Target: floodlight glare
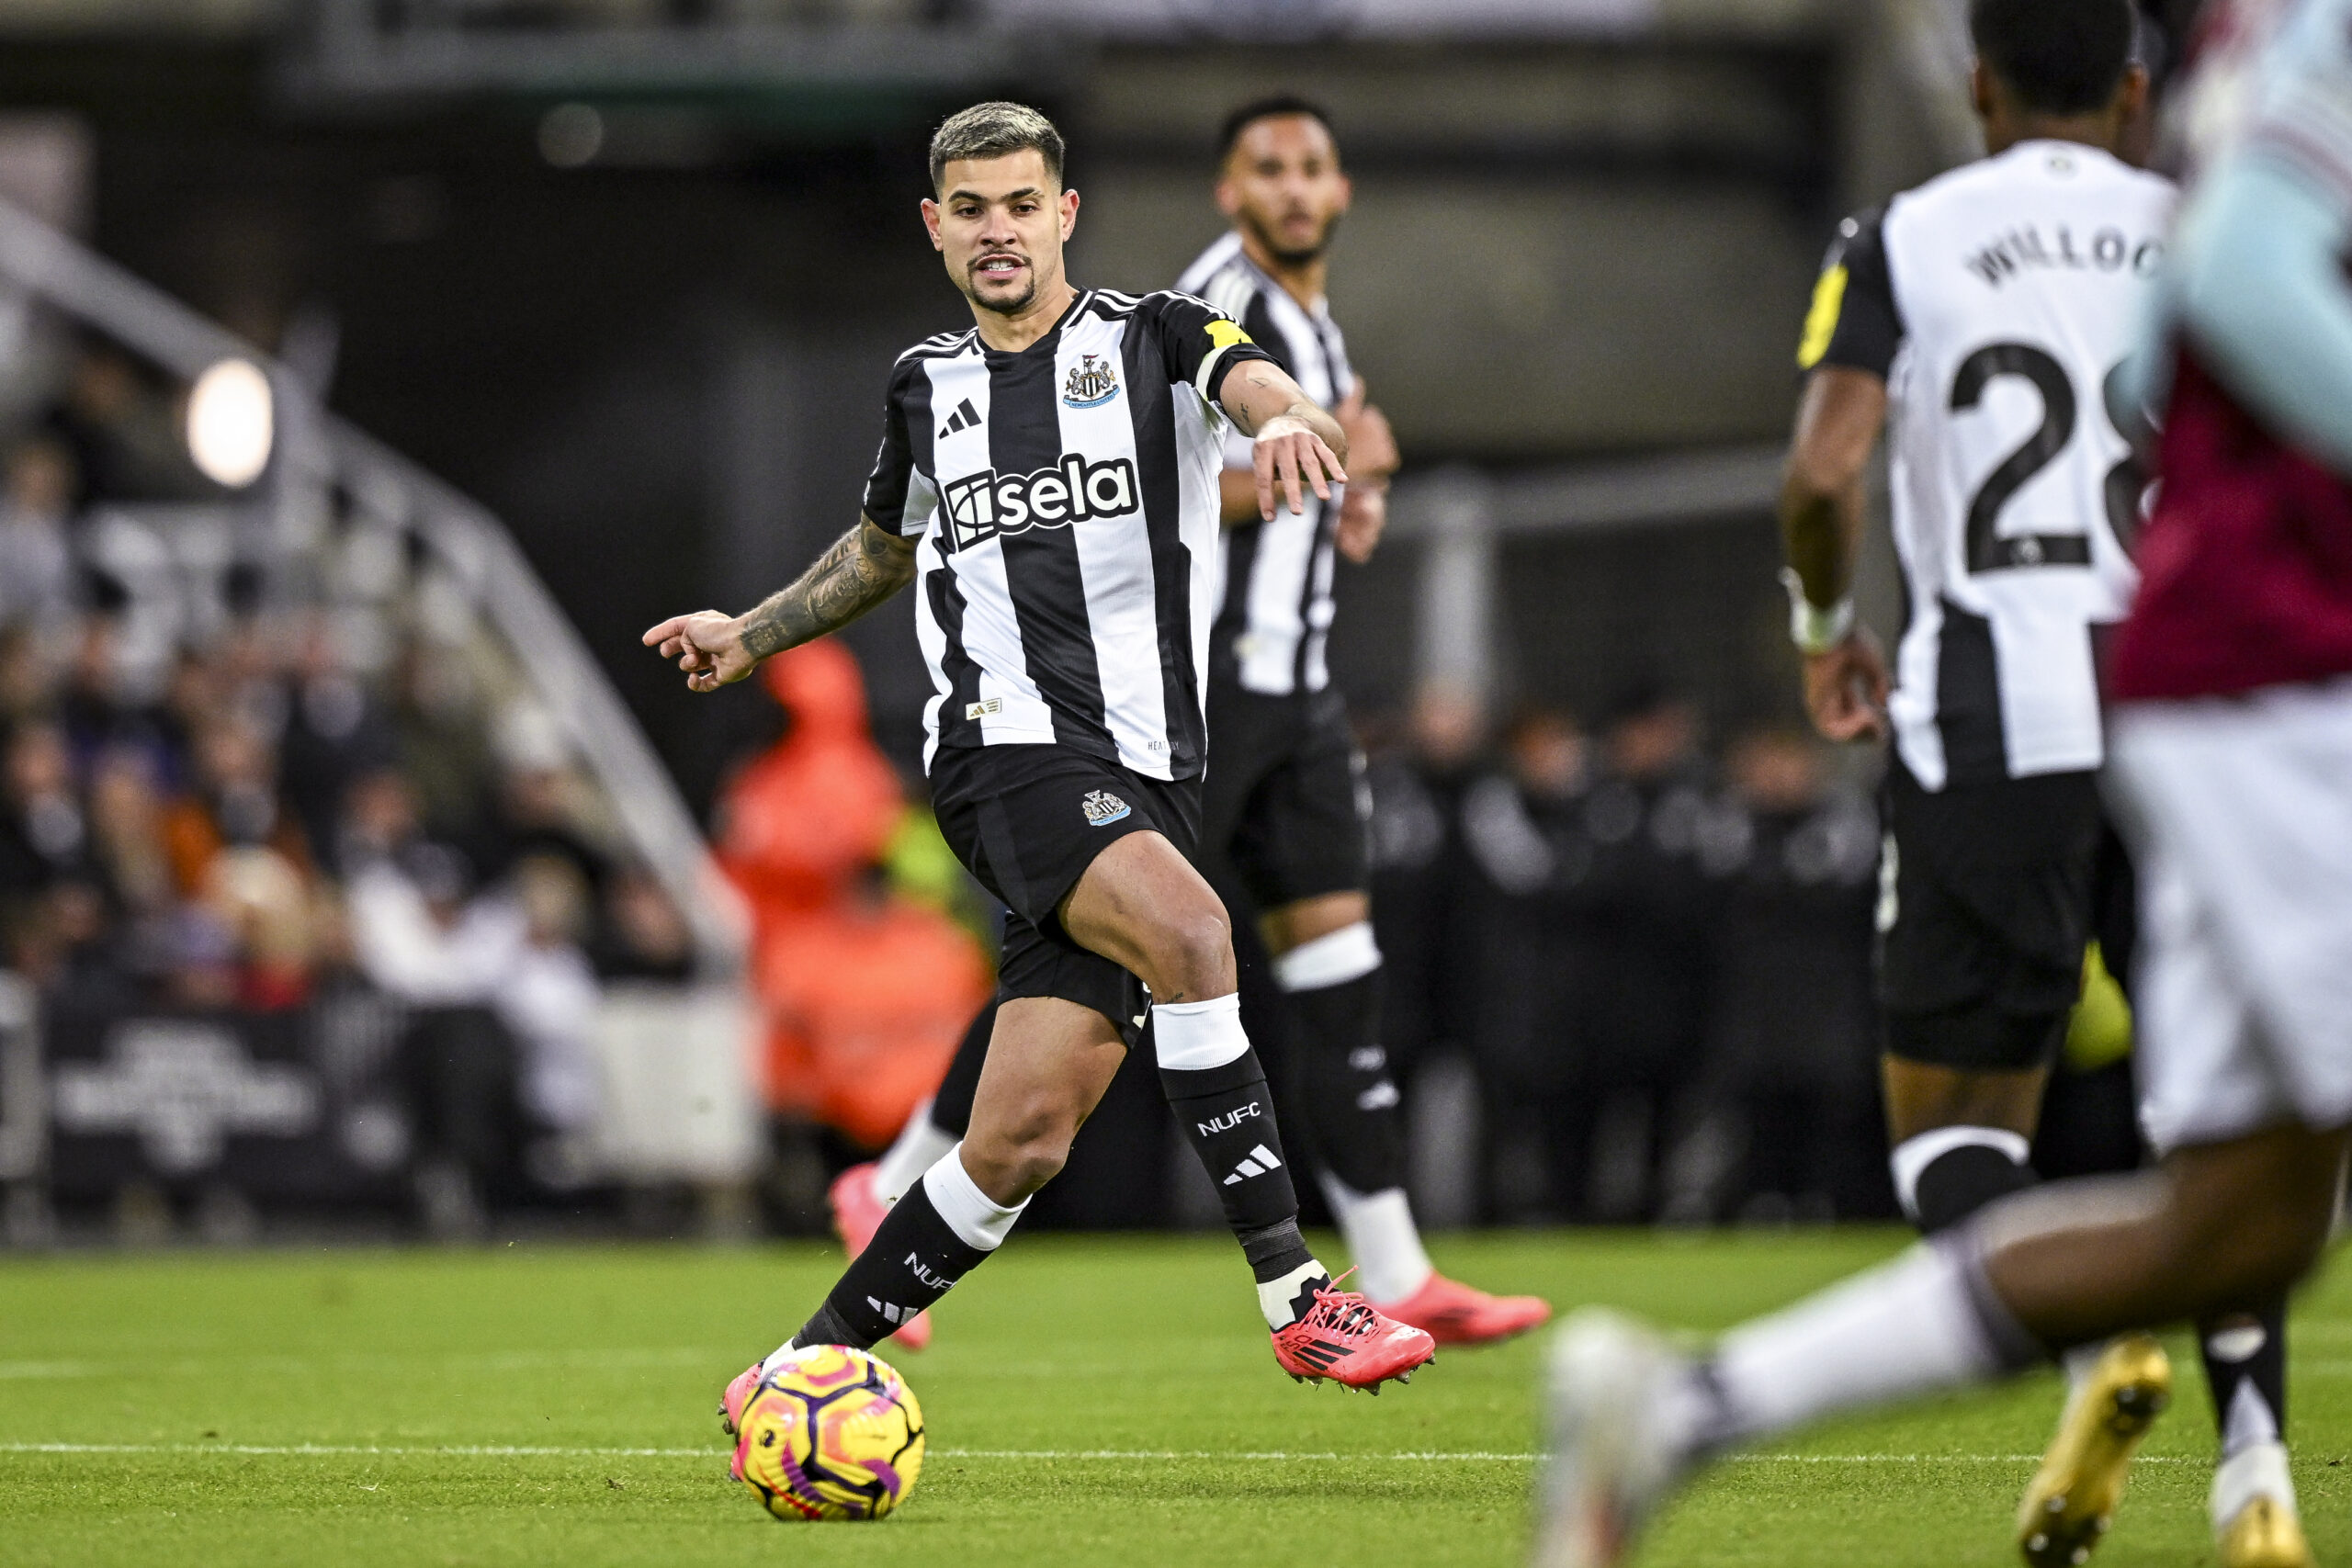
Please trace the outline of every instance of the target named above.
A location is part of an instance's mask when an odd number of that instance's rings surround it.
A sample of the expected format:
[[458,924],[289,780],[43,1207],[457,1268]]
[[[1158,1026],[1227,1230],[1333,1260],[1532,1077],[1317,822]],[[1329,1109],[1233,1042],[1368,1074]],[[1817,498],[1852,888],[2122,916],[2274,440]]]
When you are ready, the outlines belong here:
[[187,416],[187,443],[195,466],[208,478],[227,488],[241,489],[253,483],[266,469],[274,442],[274,409],[271,389],[264,371],[247,360],[233,358],[218,361],[198,376],[189,396]]

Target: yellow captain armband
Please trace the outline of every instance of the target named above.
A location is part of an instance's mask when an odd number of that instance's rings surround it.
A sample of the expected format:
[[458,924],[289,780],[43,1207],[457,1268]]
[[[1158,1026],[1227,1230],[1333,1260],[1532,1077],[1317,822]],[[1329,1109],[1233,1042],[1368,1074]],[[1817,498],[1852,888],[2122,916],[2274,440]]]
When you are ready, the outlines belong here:
[[1849,273],[1842,263],[1826,269],[1817,279],[1797,356],[1798,368],[1809,371],[1818,364],[1827,351],[1839,321]]
[[1214,347],[1220,350],[1229,348],[1238,344],[1254,343],[1250,335],[1236,322],[1228,319],[1217,318],[1209,321],[1206,326],[1206,333]]

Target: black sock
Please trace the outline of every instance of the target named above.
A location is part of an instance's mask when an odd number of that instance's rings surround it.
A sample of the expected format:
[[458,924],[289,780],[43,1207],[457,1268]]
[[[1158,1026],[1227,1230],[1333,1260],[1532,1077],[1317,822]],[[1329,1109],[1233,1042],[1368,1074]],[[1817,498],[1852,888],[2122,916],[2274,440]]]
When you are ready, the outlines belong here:
[[[1276,1126],[1264,1073],[1253,1050],[1246,1050],[1238,1059],[1216,1067],[1198,1069],[1160,1068],[1164,1093],[1184,1134],[1217,1189],[1228,1224],[1238,1238],[1267,1232],[1289,1221],[1295,1235],[1298,1205]],[[1258,1276],[1261,1282],[1285,1270]]]
[[932,1101],[929,1117],[933,1125],[946,1134],[960,1139],[967,1132],[974,1099],[999,1010],[999,998],[992,995],[971,1021]]
[[1996,1201],[2038,1183],[2039,1178],[2030,1167],[2017,1162],[2002,1150],[1984,1144],[1962,1144],[1939,1156],[1920,1171],[1914,1189],[1917,1223],[1923,1235],[1934,1235],[1950,1228]]
[[2286,1415],[2286,1302],[2281,1296],[2258,1312],[2220,1314],[2197,1324],[2199,1344],[2225,1460],[2251,1443],[2283,1438]]
[[1388,1073],[1385,1053],[1377,1041],[1382,971],[1378,969],[1337,985],[1284,993],[1298,1027],[1300,1102],[1314,1156],[1327,1170],[1351,1190],[1367,1195],[1403,1186],[1406,1160],[1398,1092]]
[[920,1181],[893,1205],[868,1246],[850,1264],[820,1309],[794,1337],[797,1345],[835,1344],[867,1349],[939,1299],[966,1273],[991,1255],[960,1239],[939,1214]]

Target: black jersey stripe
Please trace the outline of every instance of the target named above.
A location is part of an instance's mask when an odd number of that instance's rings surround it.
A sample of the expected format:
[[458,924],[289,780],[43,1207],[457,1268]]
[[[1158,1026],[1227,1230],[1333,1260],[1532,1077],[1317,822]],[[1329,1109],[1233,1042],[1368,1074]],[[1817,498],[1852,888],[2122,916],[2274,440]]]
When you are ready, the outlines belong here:
[[1197,768],[1206,755],[1206,734],[1191,649],[1191,555],[1180,534],[1181,481],[1171,388],[1164,376],[1150,375],[1145,354],[1149,335],[1130,330],[1122,340],[1123,370],[1128,391],[1128,412],[1133,427],[1140,497],[1150,542],[1163,701],[1171,769],[1181,777]]
[[939,706],[933,728],[942,745],[977,744],[981,732],[978,721],[969,716],[979,698],[981,669],[967,651],[964,632],[966,602],[953,571],[943,565],[927,572],[923,585],[933,619],[945,638],[941,669],[950,690],[935,699]]
[[2006,780],[2009,773],[1997,656],[1990,620],[1967,611],[1947,598],[1939,598],[1942,621],[1937,672],[1937,724],[1942,739],[1948,782],[1969,783]]
[[[1084,582],[1070,526],[1027,528],[1000,536],[1002,558],[1029,676],[1051,711],[1057,741],[1098,756],[1118,761],[1095,652]],[[990,463],[997,473],[1019,475],[1055,468],[1062,455],[1056,354],[1058,328],[1019,353],[986,351],[991,379],[989,434]],[[1086,310],[1083,299],[1065,315],[1065,322]]]

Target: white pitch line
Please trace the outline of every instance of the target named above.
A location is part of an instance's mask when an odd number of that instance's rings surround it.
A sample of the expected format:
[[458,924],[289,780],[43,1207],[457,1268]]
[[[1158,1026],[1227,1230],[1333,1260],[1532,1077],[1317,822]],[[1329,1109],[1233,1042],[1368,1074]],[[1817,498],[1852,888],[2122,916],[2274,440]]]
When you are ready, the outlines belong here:
[[[110,1444],[55,1442],[0,1442],[0,1454],[77,1455],[214,1454],[268,1457],[664,1458],[714,1460],[725,1457],[722,1449],[473,1445],[442,1446],[191,1443]],[[931,1458],[1046,1461],[1148,1461],[1233,1460],[1293,1462],[1529,1462],[1539,1457],[1533,1453],[1482,1450],[1356,1453],[1283,1450],[1039,1450],[939,1448],[929,1450]],[[1922,1453],[1843,1454],[1768,1453],[1734,1456],[1736,1462],[1821,1464],[1941,1463],[2032,1464],[2041,1457],[2034,1454]],[[2207,1462],[2191,1456],[2140,1456],[2139,1464]]]

